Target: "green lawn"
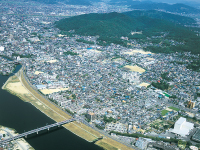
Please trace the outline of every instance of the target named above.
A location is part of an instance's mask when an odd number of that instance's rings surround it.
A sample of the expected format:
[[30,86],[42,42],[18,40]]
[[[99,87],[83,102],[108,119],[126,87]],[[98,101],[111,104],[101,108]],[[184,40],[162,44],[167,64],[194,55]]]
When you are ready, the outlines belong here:
[[175,107],[168,107],[171,109],[177,111],[181,110],[180,109]]
[[167,97],[170,97],[170,95],[166,93],[163,94]]
[[161,115],[164,116],[170,111],[167,110],[162,110]]

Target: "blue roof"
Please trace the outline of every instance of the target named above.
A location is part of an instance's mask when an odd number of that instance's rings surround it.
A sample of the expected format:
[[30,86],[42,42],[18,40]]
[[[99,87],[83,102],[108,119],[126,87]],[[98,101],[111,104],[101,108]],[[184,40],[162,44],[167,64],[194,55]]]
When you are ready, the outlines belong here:
[[46,85],[36,85],[36,86],[38,89],[45,88],[46,88]]

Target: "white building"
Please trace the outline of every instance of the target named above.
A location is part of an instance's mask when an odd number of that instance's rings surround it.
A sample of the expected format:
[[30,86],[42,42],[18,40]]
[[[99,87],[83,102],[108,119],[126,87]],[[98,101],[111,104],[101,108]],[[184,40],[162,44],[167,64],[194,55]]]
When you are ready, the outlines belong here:
[[139,138],[136,143],[135,146],[136,146],[141,149],[144,150],[148,149],[147,148],[148,143],[153,141],[151,139],[139,137]]
[[183,136],[185,136],[189,135],[190,129],[191,131],[194,127],[194,124],[186,121],[186,118],[180,117],[176,122],[174,128],[175,129],[170,129],[170,132]]
[[21,60],[20,56],[17,56],[17,59],[18,61]]
[[0,51],[4,51],[4,47],[2,46],[0,46]]
[[123,133],[127,133],[127,129],[126,125],[125,125],[121,123],[111,123],[113,122],[106,124],[106,126],[104,130],[107,131],[114,131]]

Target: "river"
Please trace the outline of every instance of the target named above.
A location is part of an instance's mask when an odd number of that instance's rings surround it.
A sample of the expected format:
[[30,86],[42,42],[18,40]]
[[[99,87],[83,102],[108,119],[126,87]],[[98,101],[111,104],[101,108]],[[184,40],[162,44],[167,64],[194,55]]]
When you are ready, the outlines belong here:
[[[39,127],[45,126],[46,124],[50,124],[55,123],[55,121],[49,118],[44,114],[37,109],[32,105],[30,103],[24,102],[20,99],[4,90],[1,89],[3,85],[7,80],[10,76],[4,76],[0,75],[0,126],[1,125],[8,127],[13,128],[19,133],[23,133],[24,131],[28,131],[36,128]],[[103,149],[96,145],[92,143],[90,143],[79,137],[75,135],[66,129],[61,127],[57,129],[50,132],[46,131],[45,133],[33,136],[29,138],[29,137],[25,140],[36,150],[103,150]],[[15,74],[21,67],[21,65],[17,65],[17,66],[14,72]]]

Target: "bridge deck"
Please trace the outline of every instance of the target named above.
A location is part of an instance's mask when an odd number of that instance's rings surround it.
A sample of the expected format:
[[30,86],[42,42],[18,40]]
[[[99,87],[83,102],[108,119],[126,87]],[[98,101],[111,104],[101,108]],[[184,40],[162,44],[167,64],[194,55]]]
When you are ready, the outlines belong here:
[[29,135],[35,133],[39,133],[37,132],[42,131],[48,129],[49,129],[56,126],[60,126],[67,123],[72,122],[76,120],[77,119],[74,118],[60,122],[52,124],[42,127],[32,130],[31,130],[27,132],[25,132],[16,136],[6,139],[2,141],[0,141],[0,145],[2,145],[3,144],[17,139],[28,136]]

